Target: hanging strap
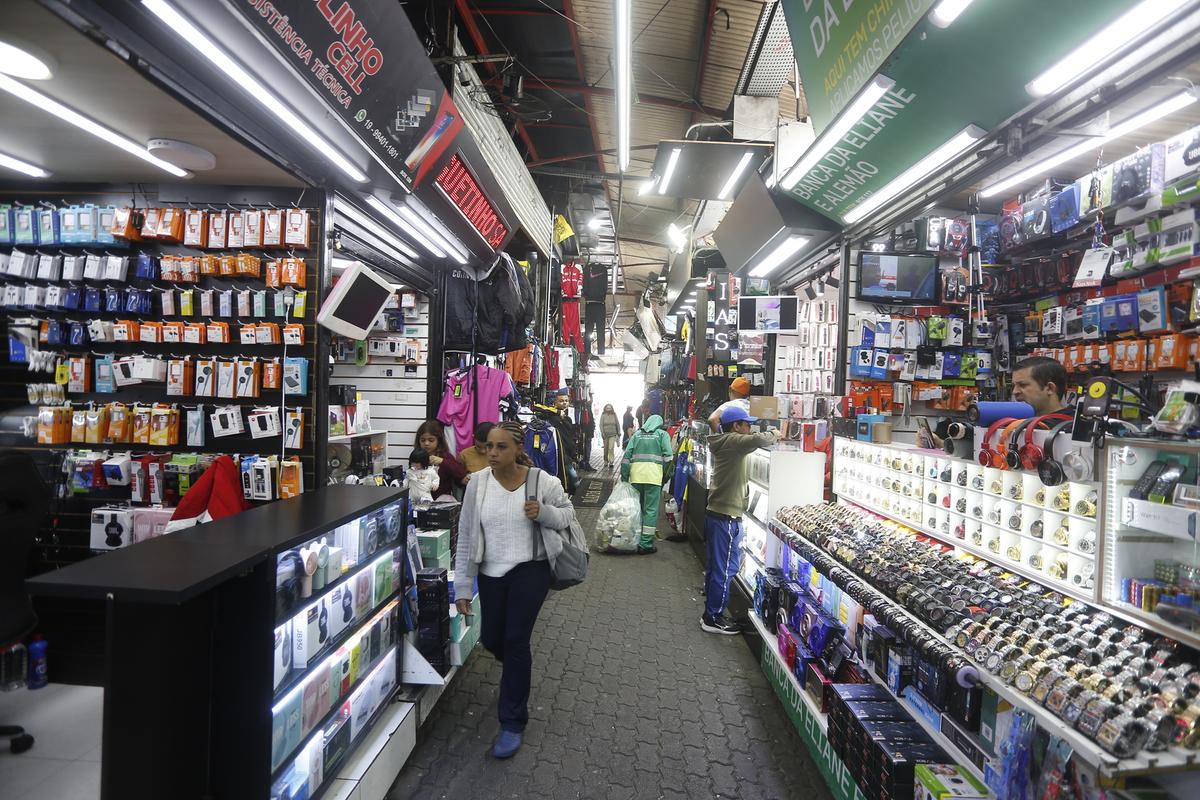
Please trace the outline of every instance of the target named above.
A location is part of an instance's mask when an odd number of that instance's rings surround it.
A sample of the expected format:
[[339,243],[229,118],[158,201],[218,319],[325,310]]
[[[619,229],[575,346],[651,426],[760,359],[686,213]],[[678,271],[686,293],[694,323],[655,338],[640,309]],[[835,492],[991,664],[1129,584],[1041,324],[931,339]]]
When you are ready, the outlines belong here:
[[[537,499],[537,490],[538,474],[542,471],[535,467],[530,467],[525,484],[525,498],[526,502]],[[533,530],[534,546],[533,553],[535,560],[540,552],[544,552],[545,547],[542,541],[540,525],[533,519]]]

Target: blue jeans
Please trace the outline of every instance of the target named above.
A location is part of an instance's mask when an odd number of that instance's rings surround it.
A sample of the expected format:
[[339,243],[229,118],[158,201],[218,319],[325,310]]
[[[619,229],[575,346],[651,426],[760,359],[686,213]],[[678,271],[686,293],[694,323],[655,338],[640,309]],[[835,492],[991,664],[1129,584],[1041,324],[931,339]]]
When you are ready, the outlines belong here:
[[537,617],[549,591],[551,576],[548,561],[541,560],[521,563],[500,578],[478,575],[481,619],[480,642],[503,664],[498,703],[498,716],[502,730],[521,733],[528,722],[528,700],[530,692],[532,662],[531,637]]
[[733,579],[738,572],[741,562],[740,544],[743,536],[743,524],[741,520],[732,520],[706,513],[705,520],[705,534],[707,553],[705,613],[711,618],[719,617],[726,609]]

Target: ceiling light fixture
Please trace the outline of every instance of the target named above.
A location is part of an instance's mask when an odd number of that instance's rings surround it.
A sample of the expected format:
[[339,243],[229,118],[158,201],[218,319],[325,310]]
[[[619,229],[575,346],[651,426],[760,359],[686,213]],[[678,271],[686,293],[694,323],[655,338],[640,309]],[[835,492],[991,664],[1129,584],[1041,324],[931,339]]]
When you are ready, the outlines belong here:
[[368,204],[413,239],[437,258],[447,258],[447,253],[426,237],[422,236],[411,222],[400,214],[399,210],[384,202],[376,196],[372,195],[367,197]]
[[51,173],[41,168],[29,163],[5,154],[0,153],[0,166],[36,178],[43,178],[48,177]]
[[412,212],[431,229],[439,246],[448,251],[457,263],[466,264],[472,253],[450,229],[414,195],[410,194],[404,198],[403,208]]
[[[1026,85],[1027,92],[1036,97],[1042,97],[1052,93],[1086,72],[1179,8],[1191,0],[1143,0],[1138,4],[1092,36],[1078,47]],[[1158,49],[1144,48],[1144,57],[1156,53]]]
[[21,83],[4,74],[0,74],[0,88],[54,116],[145,161],[179,178],[190,178],[190,173],[153,155],[143,146],[119,133],[88,118],[48,96]]
[[657,190],[660,195],[665,194],[681,154],[681,148],[677,147],[672,149],[665,169]]
[[366,233],[377,237],[407,259],[415,261],[420,258],[419,254],[401,239],[355,207],[341,201],[335,200],[335,213],[343,216],[362,229]]
[[824,280],[826,285],[832,288],[836,289],[840,287],[840,283],[839,279],[835,277],[831,274],[828,274]]
[[675,252],[680,253],[686,248],[688,241],[686,236],[683,231],[672,222],[667,228],[668,237],[674,246]]
[[778,181],[782,189],[790,191],[848,132],[896,82],[884,75],[876,75],[839,116],[805,152],[787,173]]
[[632,83],[631,66],[631,0],[616,0],[616,86],[618,158],[619,171],[624,172],[628,169],[630,157],[630,127]]
[[643,196],[652,192],[658,183],[658,177],[652,177],[649,179],[644,181],[638,191],[638,196]]
[[813,288],[812,283],[806,285],[804,289],[807,299],[811,301],[816,299],[817,295]]
[[933,24],[941,28],[948,28],[966,8],[971,4],[973,0],[942,0],[933,10],[930,15],[930,19]]
[[815,284],[816,286],[815,294],[819,297],[824,295],[825,288],[825,284],[822,280],[818,279]]
[[694,297],[698,294],[698,290],[692,290],[692,291],[688,293],[688,297]]
[[979,196],[986,198],[994,196],[1039,176],[1059,165],[1091,152],[1110,141],[1128,134],[1169,114],[1195,103],[1198,99],[1190,92],[1184,91],[1111,127],[1108,132],[1096,137],[1090,137],[1075,145],[1046,158],[1015,174],[981,190]]
[[587,224],[588,229],[594,231],[598,230],[602,226],[603,222],[600,217],[597,216],[590,219]]
[[882,188],[843,215],[845,223],[856,223],[891,200],[910,187],[968,149],[985,136],[986,131],[975,125],[969,125],[957,134],[910,167]]
[[166,24],[181,38],[218,68],[248,95],[256,100],[302,139],[342,171],[347,177],[356,182],[364,182],[369,178],[333,145],[277,98],[276,93],[264,86],[171,5],[163,0],[142,0],[143,5]]
[[747,151],[741,158],[731,173],[717,196],[717,200],[724,200],[728,198],[752,159],[753,155],[753,151]]
[[809,237],[794,235],[790,235],[776,246],[762,261],[749,272],[749,277],[764,277],[772,272],[801,250],[809,241]]
[[[49,80],[53,74],[54,59],[42,50],[23,41],[10,39],[6,41],[0,41],[0,72],[18,78],[29,80]],[[20,41],[19,45],[15,42]]]

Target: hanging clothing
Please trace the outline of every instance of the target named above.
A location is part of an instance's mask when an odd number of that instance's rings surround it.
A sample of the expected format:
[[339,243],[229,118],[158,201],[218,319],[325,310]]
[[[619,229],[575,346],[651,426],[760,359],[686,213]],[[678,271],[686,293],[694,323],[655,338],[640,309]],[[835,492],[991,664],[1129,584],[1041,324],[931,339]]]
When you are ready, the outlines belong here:
[[455,445],[466,445],[473,442],[474,425],[484,422],[500,422],[499,406],[501,398],[516,396],[511,377],[504,371],[478,364],[469,370],[454,370],[447,375],[444,394],[437,416],[438,420],[452,429],[454,433]]
[[562,340],[564,344],[571,345],[578,351],[586,350],[580,324],[580,304],[579,300],[564,299],[561,306],[562,318]]
[[591,338],[595,333],[596,341],[596,352],[600,355],[605,355],[606,337],[606,312],[603,300],[597,302],[589,300],[586,304],[585,315],[585,329],[583,337],[585,351],[590,355]]
[[608,267],[601,264],[590,263],[584,268],[583,289],[583,296],[589,304],[596,302],[603,304],[607,293],[609,281]]
[[505,370],[517,385],[528,386],[532,384],[534,354],[537,349],[535,345],[527,345],[524,349],[510,351],[505,358]]
[[546,380],[545,385],[547,390],[553,392],[561,388],[563,384],[559,367],[559,352],[557,348],[546,348]]
[[657,353],[651,353],[644,361],[644,375],[645,383],[650,386],[658,383],[660,376],[660,355]]
[[561,272],[561,293],[564,298],[580,298],[583,287],[584,273],[580,266],[574,262],[570,262],[563,265]]

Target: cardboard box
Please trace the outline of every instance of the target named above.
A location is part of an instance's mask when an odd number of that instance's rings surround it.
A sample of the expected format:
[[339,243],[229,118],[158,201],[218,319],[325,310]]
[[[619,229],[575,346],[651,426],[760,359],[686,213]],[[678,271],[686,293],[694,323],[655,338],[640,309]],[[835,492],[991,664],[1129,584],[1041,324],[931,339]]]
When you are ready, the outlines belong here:
[[991,796],[991,792],[963,767],[955,764],[920,764],[914,771],[915,787],[914,800],[983,800]]
[[441,554],[450,552],[450,537],[451,531],[446,529],[431,531],[418,531],[417,536],[420,553],[425,566],[432,566],[429,561],[437,560]]
[[777,398],[773,396],[753,396],[749,398],[749,414],[760,419],[771,420],[779,420],[779,403]]

